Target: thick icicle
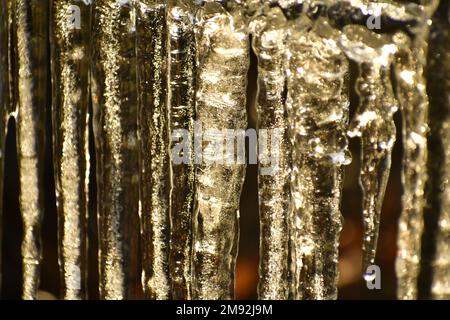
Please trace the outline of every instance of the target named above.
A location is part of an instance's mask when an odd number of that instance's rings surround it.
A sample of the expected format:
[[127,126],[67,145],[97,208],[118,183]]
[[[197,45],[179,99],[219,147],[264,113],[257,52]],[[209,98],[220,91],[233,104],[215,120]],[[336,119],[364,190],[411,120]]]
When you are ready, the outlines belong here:
[[359,65],[359,74],[355,84],[359,99],[359,105],[349,130],[348,135],[352,137],[360,136],[362,146],[360,180],[363,193],[363,222],[364,228],[363,251],[363,268],[365,272],[368,266],[374,264],[382,203],[390,170],[392,149],[395,141],[396,131],[393,116],[397,109],[396,102],[390,80],[390,65],[397,48],[391,41],[389,36],[378,35],[364,27],[354,26],[349,26],[344,28],[344,33],[340,41],[341,46],[349,57]]
[[287,94],[287,107],[292,147],[292,166],[291,189],[294,212],[291,223],[293,255],[294,288],[293,297],[297,299],[337,299],[338,261],[338,242],[342,225],[342,217],[339,208],[344,169],[344,165],[350,163],[350,155],[347,146],[346,130],[347,126],[349,101],[348,90],[349,67],[347,59],[337,43],[341,32],[332,28],[325,19],[320,19],[312,25],[312,29],[308,28],[309,19],[302,15],[300,22],[294,21],[288,41]]
[[[234,273],[238,244],[239,201],[245,175],[245,165],[238,163],[236,159],[228,159],[224,153],[224,129],[244,131],[247,126],[246,109],[246,81],[249,63],[249,39],[244,21],[238,8],[230,14],[219,3],[207,2],[199,11],[196,35],[198,71],[197,82],[197,118],[200,122],[204,140],[210,142],[201,144],[198,139],[194,140],[196,161],[200,163],[196,170],[196,191],[194,216],[193,299],[229,299],[234,297]],[[233,143],[236,137],[229,137]],[[239,140],[241,135],[237,134]]]
[[417,295],[417,280],[420,264],[420,249],[423,226],[423,215],[424,199],[423,195],[426,178],[426,161],[427,157],[426,146],[428,100],[424,80],[422,76],[423,66],[417,61],[418,55],[425,48],[410,48],[411,43],[405,34],[397,34],[397,41],[401,41],[400,48],[395,61],[395,68],[397,88],[397,96],[402,112],[403,161],[402,182],[403,182],[402,213],[399,224],[398,247],[398,257],[396,263],[396,268],[398,280],[398,297],[404,299],[415,299]]
[[[191,0],[170,0],[168,4],[167,27],[169,36],[168,47],[168,102],[170,130],[172,134],[172,144],[171,149],[177,152],[172,159],[172,181],[170,219],[170,247],[169,264],[173,299],[191,299],[191,282],[192,222],[194,187],[193,137],[195,104],[195,61],[194,8]],[[180,150],[176,147],[179,142],[180,138],[189,144],[189,150]],[[175,156],[185,161],[176,161]]]
[[[429,180],[426,191],[427,199],[427,209],[425,214],[426,234],[423,241],[428,242],[429,238],[434,242],[431,247],[427,242],[423,248],[428,249],[427,256],[422,252],[422,265],[424,273],[431,272],[430,292],[425,294],[423,298],[450,299],[450,2],[442,1],[433,18],[433,23],[429,39],[430,51],[427,70],[428,91],[430,99],[430,114],[429,121],[430,127],[429,146],[429,162],[428,166]],[[430,270],[423,268],[426,264],[430,264]]]
[[[5,146],[5,138],[9,106],[9,83],[8,54],[9,50],[8,27],[8,21],[9,11],[5,0],[1,0],[0,3],[0,195],[3,195],[4,168]],[[2,220],[3,206],[3,196],[0,200],[0,248],[2,248],[2,232],[3,226],[1,222]],[[0,256],[0,295],[1,293],[2,262]]]
[[14,4],[15,23],[14,28],[16,43],[15,53],[16,67],[14,74],[17,79],[18,105],[17,128],[17,142],[20,184],[20,192],[19,201],[24,227],[24,232],[22,246],[23,272],[23,299],[35,299],[39,284],[39,271],[41,256],[41,223],[44,211],[44,160],[45,116],[47,106],[48,54],[48,1],[33,1],[17,0]]
[[417,30],[413,40],[409,39],[404,33],[399,33],[394,36],[394,40],[399,49],[395,57],[394,66],[396,81],[396,93],[402,113],[403,168],[402,173],[403,190],[402,205],[402,212],[399,223],[398,246],[398,255],[396,263],[396,270],[398,279],[397,292],[399,299],[417,299],[417,284],[420,268],[421,239],[423,230],[423,211],[425,203],[424,190],[427,176],[426,167],[427,160],[428,106],[428,97],[426,91],[426,81],[424,75],[424,70],[426,63],[428,29],[428,16],[433,13],[436,1],[432,1],[423,19],[421,26]]
[[[271,142],[266,142],[266,150],[259,151],[268,153],[259,155],[277,161],[272,166],[273,171],[267,173],[269,164],[261,165],[259,176],[259,185],[260,237],[260,257],[258,293],[260,299],[287,299],[289,295],[289,284],[288,251],[289,233],[288,226],[290,202],[290,144],[287,138],[287,126],[285,112],[285,87],[286,79],[284,71],[286,27],[287,21],[279,8],[273,8],[263,16],[259,17],[252,22],[253,40],[253,47],[258,59],[258,93],[257,104],[259,119],[258,128],[270,134]],[[264,138],[260,134],[260,139]]]
[[144,292],[147,298],[156,299],[170,299],[169,254],[169,221],[171,177],[170,169],[167,94],[167,46],[166,1],[148,0],[150,1],[139,1],[137,12],[137,45],[138,67],[139,115],[140,161],[140,210],[141,228],[143,243],[143,272],[142,279]]
[[97,195],[99,239],[100,299],[127,299],[135,297],[138,281],[138,238],[139,234],[138,209],[138,172],[137,129],[137,110],[136,71],[134,10],[131,1],[97,0],[93,6],[94,10],[93,31],[94,65],[92,83],[94,117],[93,122],[97,160]]
[[91,7],[90,2],[75,2],[68,0],[53,0],[51,23],[53,103],[52,109],[53,123],[55,181],[58,215],[58,230],[59,260],[62,284],[62,298],[67,299],[86,299],[87,257],[87,237],[86,233],[89,167],[88,134],[89,74],[90,64],[90,29]]

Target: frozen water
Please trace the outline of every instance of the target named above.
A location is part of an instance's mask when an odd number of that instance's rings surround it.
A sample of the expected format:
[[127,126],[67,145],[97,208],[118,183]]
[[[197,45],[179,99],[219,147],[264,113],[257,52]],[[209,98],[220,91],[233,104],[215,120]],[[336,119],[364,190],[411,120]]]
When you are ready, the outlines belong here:
[[[87,259],[87,216],[89,163],[88,142],[88,109],[90,92],[93,108],[93,126],[96,154],[100,290],[100,299],[136,298],[141,285],[146,299],[229,299],[234,297],[235,268],[239,241],[239,204],[246,166],[232,161],[220,165],[207,160],[220,158],[214,147],[217,140],[224,138],[221,130],[247,128],[247,81],[251,46],[257,58],[258,86],[256,109],[260,143],[267,129],[280,133],[280,140],[260,145],[258,185],[260,224],[259,299],[337,299],[338,250],[342,219],[340,208],[345,166],[351,162],[347,137],[359,138],[362,146],[360,180],[363,193],[363,270],[375,262],[380,216],[396,134],[393,113],[401,111],[403,156],[403,206],[399,224],[397,270],[399,299],[413,299],[419,296],[417,284],[430,263],[430,297],[449,298],[450,279],[448,234],[450,227],[448,186],[450,165],[449,100],[449,2],[427,0],[410,2],[356,0],[340,1],[284,0],[275,1],[247,0],[222,1],[164,0],[32,1],[0,1],[0,159],[3,163],[6,124],[9,117],[16,117],[20,182],[20,208],[24,223],[23,254],[23,298],[34,299],[38,290],[41,255],[40,229],[44,210],[44,145],[48,71],[51,60],[54,169],[58,215],[58,245],[63,299],[86,299]],[[181,151],[190,163],[181,165],[174,163],[171,151],[178,141],[175,132],[181,128],[186,132],[190,149]],[[349,121],[350,60],[358,66],[355,89],[360,98],[354,117]],[[210,143],[199,145],[193,136],[197,119]],[[267,175],[263,163],[278,151],[274,174]],[[436,250],[431,258],[422,249],[429,238]],[[369,282],[374,276],[361,273]],[[49,36],[52,55],[45,40]]]
[[59,261],[62,277],[62,298],[67,299],[86,299],[87,263],[87,234],[86,230],[87,218],[88,186],[89,171],[88,128],[89,80],[90,50],[90,14],[91,6],[80,5],[81,30],[73,28],[67,23],[71,1],[52,2],[52,28],[51,41],[52,45],[53,117],[53,134],[55,183],[57,199],[59,235]]

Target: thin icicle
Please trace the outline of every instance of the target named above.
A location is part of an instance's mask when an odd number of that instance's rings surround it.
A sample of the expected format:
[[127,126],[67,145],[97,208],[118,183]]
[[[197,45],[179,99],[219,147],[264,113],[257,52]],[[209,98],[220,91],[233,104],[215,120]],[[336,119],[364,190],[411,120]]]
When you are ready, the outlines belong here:
[[[8,21],[9,11],[5,0],[1,0],[0,3],[0,195],[4,194],[3,193],[4,169],[5,145],[5,137],[8,117],[9,101],[9,75],[8,62],[9,42],[8,33],[9,35]],[[3,224],[2,226],[3,200],[3,196],[0,200],[0,248],[2,248],[2,234]],[[1,288],[2,266],[1,256],[0,259],[0,288]],[[0,290],[1,295],[1,289]]]
[[49,6],[48,1],[33,1],[17,0],[14,4],[16,49],[16,58],[17,63],[15,73],[17,78],[18,94],[17,141],[20,184],[20,192],[19,201],[24,227],[24,232],[22,246],[23,272],[23,299],[35,299],[39,284],[39,273],[41,257],[41,223],[44,211],[44,150],[45,128],[45,114],[47,106],[48,54],[47,42],[48,12]]
[[88,191],[87,179],[89,175],[89,156],[87,148],[88,132],[87,124],[89,96],[90,40],[90,28],[91,6],[89,2],[77,2],[76,7],[71,0],[52,0],[52,19],[51,24],[53,101],[52,112],[53,120],[55,181],[58,215],[58,231],[59,261],[62,283],[62,298],[67,299],[85,299],[87,291],[86,285],[87,275],[87,235],[86,231]]
[[[429,123],[430,127],[429,145],[429,161],[428,165],[429,181],[426,192],[427,200],[427,208],[425,215],[426,233],[424,239],[424,247],[429,251],[422,254],[422,270],[424,278],[431,280],[429,291],[422,293],[424,298],[445,299],[450,299],[450,171],[450,2],[442,1],[433,18],[433,23],[429,39],[430,51],[427,70],[427,79],[429,87],[430,109]],[[433,244],[428,243],[430,238]],[[425,268],[426,264],[432,264]]]
[[[395,57],[394,63],[396,80],[396,93],[402,113],[403,166],[402,179],[404,190],[402,200],[402,212],[399,223],[398,246],[398,256],[396,262],[396,268],[398,280],[397,296],[402,299],[417,299],[417,283],[420,269],[421,241],[423,230],[423,211],[425,203],[424,190],[427,177],[426,166],[427,161],[428,105],[428,97],[426,91],[426,81],[424,75],[424,69],[426,64],[428,29],[428,16],[424,16],[420,29],[418,28],[413,40],[409,39],[404,33],[399,33],[394,36],[394,40],[399,49]],[[428,10],[427,15],[431,15],[435,9],[436,1],[432,1],[431,6]]]
[[364,228],[363,251],[363,271],[366,271],[367,267],[375,263],[375,258],[382,203],[390,170],[392,149],[394,145],[396,130],[392,115],[396,112],[397,107],[390,80],[390,65],[397,48],[391,41],[390,37],[379,35],[363,27],[355,26],[349,26],[344,29],[344,33],[339,43],[350,59],[354,60],[359,65],[359,74],[355,84],[359,99],[359,105],[355,116],[352,121],[348,135],[352,137],[360,136],[362,146],[360,180],[363,193],[363,222]]
[[[171,150],[176,150],[177,154],[172,156],[172,181],[170,219],[170,254],[169,259],[172,294],[172,299],[191,299],[191,282],[192,222],[194,187],[194,168],[192,148],[193,144],[194,117],[195,107],[195,62],[194,7],[191,0],[168,0],[167,30],[169,34],[168,45],[168,107],[170,114],[170,131],[172,135],[172,143]],[[188,150],[180,150],[176,147],[180,139],[190,145]],[[176,156],[185,161],[177,161]]]
[[15,60],[17,49],[17,45],[14,41],[15,38],[13,34],[15,33],[14,24],[14,10],[15,2],[12,0],[6,0],[7,23],[6,27],[8,32],[7,34],[8,48],[8,53],[7,59],[9,82],[9,101],[7,110],[8,114],[8,117],[17,117],[17,109],[18,105],[17,100],[18,98],[14,91],[17,86],[17,80],[14,75],[15,69],[15,65],[18,63]]
[[140,159],[140,210],[141,228],[143,243],[143,270],[142,279],[144,292],[147,298],[156,299],[170,299],[169,254],[169,219],[171,180],[169,150],[168,116],[167,101],[167,32],[166,15],[167,6],[166,1],[146,0],[148,1],[139,1],[137,12],[137,45],[138,67]]
[[292,148],[293,146],[291,188],[294,210],[291,225],[293,255],[294,287],[293,297],[297,299],[337,299],[338,261],[338,242],[342,225],[342,218],[339,207],[343,178],[344,165],[350,164],[350,155],[347,146],[346,130],[347,126],[349,101],[348,90],[349,64],[337,42],[340,35],[339,31],[331,27],[326,19],[319,19],[309,28],[308,18],[301,16],[302,23],[294,22],[287,43],[289,50],[287,56],[288,64],[287,71],[287,106]]
[[200,163],[196,171],[196,191],[194,219],[193,299],[229,299],[234,297],[234,276],[239,234],[238,228],[239,202],[245,174],[245,165],[237,163],[236,158],[228,159],[224,153],[224,134],[222,129],[243,130],[247,127],[246,110],[246,81],[249,63],[249,41],[245,23],[238,8],[230,14],[220,4],[208,1],[199,11],[197,18],[198,24],[196,34],[198,68],[197,117],[202,126],[195,129],[203,131],[203,140],[209,141],[207,145],[194,141],[195,149],[196,163]]
[[129,299],[135,297],[138,281],[138,232],[139,228],[138,215],[138,183],[137,112],[136,71],[134,10],[131,1],[97,0],[94,4],[93,40],[94,56],[93,61],[94,65],[92,83],[94,115],[93,123],[97,158],[97,201],[99,236],[100,299]]
[[[258,59],[258,93],[257,104],[259,119],[258,129],[267,130],[271,135],[271,143],[267,142],[268,145],[275,145],[277,149],[268,150],[267,146],[262,152],[268,152],[262,156],[269,158],[276,159],[275,167],[272,172],[265,172],[268,168],[260,167],[259,184],[260,238],[260,257],[258,293],[260,299],[285,299],[289,298],[288,236],[289,232],[288,227],[290,200],[289,184],[290,174],[290,144],[287,138],[287,126],[285,112],[285,85],[286,79],[284,71],[286,28],[287,21],[279,8],[273,8],[264,15],[256,19],[253,23],[253,48]],[[260,134],[260,139],[264,138]]]

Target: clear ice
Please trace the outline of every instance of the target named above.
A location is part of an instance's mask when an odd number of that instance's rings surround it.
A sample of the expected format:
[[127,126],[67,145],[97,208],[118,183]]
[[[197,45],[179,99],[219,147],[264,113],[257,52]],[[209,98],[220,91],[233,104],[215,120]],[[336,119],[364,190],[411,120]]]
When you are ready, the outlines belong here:
[[[23,299],[36,299],[39,284],[41,256],[41,223],[44,213],[44,145],[49,91],[52,95],[53,153],[58,221],[58,246],[62,299],[87,299],[87,213],[90,157],[88,150],[89,106],[92,102],[92,120],[95,146],[99,251],[100,299],[133,299],[142,291],[146,299],[234,299],[235,270],[239,238],[239,203],[247,167],[225,153],[225,145],[239,151],[239,135],[225,136],[223,129],[247,129],[247,84],[251,48],[257,57],[257,95],[256,99],[258,142],[259,159],[258,186],[260,225],[260,251],[258,295],[260,299],[337,299],[339,238],[343,222],[340,210],[345,165],[349,164],[348,137],[359,137],[362,145],[360,179],[363,195],[363,273],[375,260],[380,217],[396,135],[393,117],[398,108],[401,112],[403,156],[402,181],[403,191],[396,266],[398,298],[450,298],[450,146],[450,4],[446,0],[397,1],[341,0],[269,0],[116,0],[50,1],[0,0],[0,193],[2,189],[7,120],[15,117],[20,181],[19,203],[24,226],[22,249],[23,265]],[[350,63],[357,64],[355,90],[360,100],[354,116],[350,119]],[[275,171],[267,174],[266,161],[276,156]],[[182,139],[189,148],[176,149]],[[174,163],[175,157],[187,160],[185,164]]]
[[41,224],[44,212],[45,187],[43,183],[44,173],[45,114],[47,109],[48,51],[47,40],[48,36],[48,23],[49,1],[32,1],[18,0],[12,3],[12,11],[14,15],[14,26],[12,31],[14,35],[15,68],[13,74],[15,87],[13,92],[18,92],[17,103],[17,141],[20,187],[19,203],[23,222],[22,260],[23,266],[23,299],[36,299],[39,283],[41,255]]
[[428,105],[428,98],[426,90],[425,70],[426,62],[428,33],[429,29],[428,25],[429,19],[436,8],[437,1],[428,1],[426,9],[423,13],[421,25],[416,28],[414,38],[410,39],[405,33],[398,33],[394,35],[393,40],[398,49],[394,59],[394,67],[396,86],[396,94],[402,114],[403,167],[402,172],[403,195],[402,200],[402,212],[399,223],[398,240],[398,256],[396,262],[396,270],[398,282],[397,289],[397,296],[402,299],[417,299],[418,295],[417,288],[417,283],[420,271],[421,239],[423,231],[423,218],[425,201],[424,190],[427,177],[426,167],[427,163]]
[[223,134],[213,129],[243,129],[247,127],[246,104],[246,86],[249,63],[249,37],[246,23],[239,6],[227,11],[220,3],[206,2],[197,12],[197,22],[196,26],[197,68],[196,117],[201,123],[204,140],[203,146],[194,146],[195,153],[202,152],[202,162],[196,168],[195,198],[193,224],[193,272],[192,295],[193,299],[230,299],[234,297],[234,276],[239,234],[239,200],[245,176],[245,166],[237,163],[227,164],[214,163],[216,159],[224,159],[224,155],[216,154],[215,144],[223,142]]
[[[59,261],[62,277],[62,298],[67,299],[85,299],[87,288],[87,210],[89,169],[88,130],[88,117],[89,95],[91,5],[80,2],[74,8],[71,1],[63,0],[61,1],[52,1],[51,42],[52,46],[53,120],[53,133],[55,184],[58,214],[58,229]],[[68,23],[71,14],[77,14],[79,9],[80,25],[78,30],[77,25]]]
[[[257,107],[259,118],[258,128],[280,130],[280,141],[277,150],[278,154],[271,154],[276,150],[267,150],[267,157],[278,156],[278,165],[273,175],[264,175],[260,167],[259,182],[259,203],[261,236],[260,241],[260,256],[258,293],[259,299],[287,299],[289,295],[289,230],[290,196],[289,187],[291,150],[286,131],[287,125],[285,111],[286,97],[285,54],[286,50],[285,45],[287,33],[287,21],[279,8],[274,8],[259,17],[255,17],[251,24],[253,39],[252,46],[258,60],[258,86]],[[275,138],[272,131],[272,139]]]
[[342,219],[339,206],[343,179],[343,165],[351,163],[347,145],[346,129],[348,118],[349,96],[348,97],[349,64],[343,51],[339,46],[340,32],[332,27],[325,18],[312,22],[305,16],[300,18],[302,22],[292,25],[288,39],[286,56],[287,66],[287,105],[288,125],[292,147],[292,160],[291,189],[293,212],[291,217],[290,244],[292,251],[292,297],[296,299],[337,299],[338,261],[338,242],[342,225]]
[[[429,50],[427,70],[428,91],[430,102],[429,124],[430,128],[429,141],[429,159],[427,168],[429,177],[426,192],[427,206],[425,212],[425,233],[423,239],[423,247],[431,251],[431,256],[426,252],[422,252],[422,273],[430,273],[429,292],[422,293],[423,298],[442,299],[450,299],[450,146],[450,31],[450,2],[441,0],[440,6],[433,17],[429,40]],[[430,247],[429,238],[432,242]]]
[[170,170],[168,113],[167,109],[168,99],[167,85],[168,77],[167,49],[168,33],[166,18],[167,6],[166,1],[139,1],[136,13],[138,35],[137,40],[138,78],[139,105],[138,112],[139,160],[140,206],[139,210],[143,248],[143,268],[142,279],[144,292],[146,297],[156,299],[166,299],[170,297],[169,261],[170,207],[171,174]]
[[[9,25],[8,20],[9,12],[7,7],[6,0],[2,0],[0,3],[0,194],[3,194],[4,168],[5,144],[6,129],[8,118],[8,112],[10,99],[9,90],[9,78],[8,59],[9,39],[8,35]],[[0,199],[0,221],[3,219],[3,199]],[[2,248],[2,224],[0,223],[0,248]],[[0,280],[2,275],[2,263],[0,258]],[[0,281],[0,288],[1,286],[1,279]]]
[[[196,53],[194,19],[196,7],[191,1],[179,0],[170,0],[167,6],[167,26],[169,38],[168,43],[168,105],[170,129],[172,136],[171,140],[174,144],[178,138],[186,138],[181,136],[174,136],[175,130],[184,129],[189,133],[188,142],[191,150],[185,150],[186,154],[179,155],[189,159],[189,163],[181,165],[173,164],[171,169],[172,179],[170,218],[170,240],[169,267],[171,282],[172,299],[190,299],[192,290],[191,276],[192,270],[192,222],[194,198],[194,173],[193,138],[195,107]],[[176,145],[171,145],[171,151]]]
[[355,89],[359,96],[359,106],[349,128],[348,134],[351,138],[357,136],[361,138],[361,158],[360,181],[363,193],[363,222],[364,228],[363,251],[363,272],[370,265],[375,264],[375,258],[382,205],[391,164],[391,155],[396,137],[396,130],[393,118],[393,114],[397,111],[397,105],[390,79],[390,67],[393,57],[397,50],[390,37],[386,35],[378,35],[360,26],[345,26],[339,43],[348,56],[358,64],[359,74],[356,80]]
[[136,39],[135,10],[130,1],[96,0],[93,7],[93,69],[92,80],[93,124],[96,152],[97,188],[97,202],[99,243],[100,299],[131,299],[135,297],[139,282],[138,249],[139,222],[138,218],[139,194],[137,123],[137,116],[136,55],[135,45]]

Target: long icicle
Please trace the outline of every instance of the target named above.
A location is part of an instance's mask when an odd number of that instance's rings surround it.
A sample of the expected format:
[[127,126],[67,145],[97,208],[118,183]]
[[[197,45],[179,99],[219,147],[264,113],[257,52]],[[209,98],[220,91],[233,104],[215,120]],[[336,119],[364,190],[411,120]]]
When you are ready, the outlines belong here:
[[18,98],[15,90],[17,90],[17,78],[15,75],[15,68],[18,62],[15,58],[17,55],[17,40],[15,36],[16,29],[15,28],[15,14],[14,16],[15,0],[6,0],[7,24],[5,27],[7,28],[7,38],[8,44],[7,60],[6,64],[8,69],[9,97],[9,102],[7,108],[8,118],[12,117],[17,118],[17,110],[18,104],[17,102]]
[[[10,12],[9,11],[5,0],[1,0],[0,3],[0,195],[3,195],[4,168],[5,146],[5,138],[7,126],[9,103],[10,102],[9,95],[9,71],[8,67],[9,65],[8,61],[9,43],[9,28],[8,21]],[[2,222],[3,216],[3,196],[0,200],[0,248],[2,248],[2,236],[3,226]],[[0,296],[1,294],[2,261],[0,256]]]
[[398,256],[396,262],[396,270],[398,279],[397,292],[398,297],[402,299],[417,299],[417,283],[420,269],[421,241],[423,230],[423,212],[425,203],[424,190],[427,177],[426,166],[427,161],[428,105],[428,97],[426,91],[426,81],[424,75],[424,69],[426,65],[427,47],[427,41],[429,29],[428,25],[429,19],[436,7],[436,1],[429,1],[426,13],[420,26],[417,30],[413,40],[403,33],[399,33],[394,36],[394,41],[399,49],[395,57],[394,66],[396,81],[396,93],[402,113],[402,122],[403,160],[402,179],[404,191],[402,198],[402,212],[399,223],[398,244]]
[[167,8],[166,1],[151,0],[149,1],[139,1],[137,12],[137,45],[138,67],[140,159],[140,210],[141,228],[143,243],[143,272],[142,279],[145,296],[152,299],[170,299],[169,254],[169,220],[171,180],[170,167],[167,98],[167,26],[166,22]]
[[[279,8],[273,8],[264,15],[254,20],[252,24],[253,40],[252,47],[258,59],[258,91],[257,106],[259,118],[258,128],[262,131],[258,139],[263,140],[262,132],[271,134],[271,145],[273,149],[266,146],[265,150],[260,150],[260,156],[276,160],[272,164],[272,172],[266,166],[259,169],[259,182],[260,240],[260,254],[258,295],[260,299],[287,299],[289,295],[289,270],[288,261],[289,231],[288,226],[290,202],[290,144],[287,138],[287,127],[285,111],[285,87],[286,79],[284,70],[286,27],[287,21]],[[264,156],[261,152],[267,152]]]
[[[174,152],[171,163],[172,181],[170,217],[170,251],[169,260],[172,294],[172,299],[191,299],[191,282],[192,222],[194,187],[193,138],[195,103],[195,77],[196,73],[195,62],[194,7],[191,0],[168,0],[167,28],[169,33],[168,46],[168,102],[170,130],[172,137],[172,144],[171,148]],[[182,139],[181,145],[188,144],[187,150],[177,148],[180,138]]]
[[234,159],[228,165],[223,149],[224,129],[243,130],[247,127],[246,108],[246,82],[249,63],[249,41],[245,23],[238,6],[232,13],[226,11],[222,5],[214,2],[207,2],[199,11],[197,18],[198,24],[196,34],[198,70],[197,81],[197,119],[200,123],[196,128],[197,132],[202,130],[204,139],[210,143],[203,149],[199,139],[194,139],[197,168],[196,173],[196,190],[194,218],[193,299],[230,299],[234,297],[234,276],[239,234],[239,201],[245,175],[245,166]]
[[45,129],[45,116],[47,105],[48,61],[47,57],[48,51],[48,1],[33,1],[17,0],[14,5],[16,49],[16,58],[17,63],[15,73],[17,79],[18,105],[17,128],[17,142],[20,184],[20,192],[19,201],[24,227],[24,232],[22,246],[23,272],[23,299],[35,299],[38,292],[41,255],[41,224],[44,212],[44,151]]
[[294,213],[291,224],[293,254],[294,288],[294,299],[337,299],[338,263],[338,244],[342,223],[340,208],[340,199],[343,182],[344,165],[350,164],[350,155],[347,146],[346,130],[347,126],[349,101],[348,90],[349,66],[347,59],[338,45],[340,32],[330,26],[327,20],[321,19],[314,23],[310,32],[307,27],[308,18],[301,16],[303,22],[292,27],[293,31],[288,40],[288,63],[287,72],[288,78],[287,107],[292,146],[293,150],[291,188]]
[[128,299],[136,297],[136,292],[139,281],[138,269],[138,240],[139,232],[138,211],[139,195],[138,186],[137,110],[135,38],[136,34],[133,3],[128,1],[96,0],[93,7],[93,45],[94,49],[92,87],[94,115],[93,122],[97,160],[97,195],[99,238],[100,299]]
[[62,298],[67,299],[87,299],[87,234],[86,230],[87,224],[88,179],[89,175],[88,122],[90,51],[90,31],[91,7],[90,2],[78,1],[75,6],[71,0],[52,0],[51,28],[53,104],[52,108],[53,124],[55,181],[58,215],[58,237],[59,259],[62,287]]
[[426,169],[427,151],[426,147],[428,99],[426,93],[426,89],[422,72],[423,66],[416,60],[423,48],[410,48],[411,43],[405,34],[397,34],[397,41],[401,41],[396,59],[395,67],[398,99],[402,112],[403,163],[402,180],[403,184],[402,211],[399,223],[398,248],[398,257],[396,261],[396,268],[398,280],[398,297],[404,299],[415,299],[417,295],[417,280],[420,264],[420,249],[423,226],[424,189],[426,178]]
[[442,1],[434,16],[429,39],[429,49],[427,72],[428,91],[430,102],[430,113],[429,119],[430,131],[428,149],[429,147],[429,157],[428,166],[429,180],[426,191],[427,205],[425,212],[425,229],[422,257],[421,279],[425,284],[419,297],[429,299],[450,299],[450,169],[450,2]]
[[361,158],[360,181],[363,193],[363,222],[364,228],[363,251],[363,271],[375,263],[375,258],[381,211],[384,195],[390,171],[392,149],[395,142],[396,132],[393,115],[397,109],[396,102],[390,80],[390,65],[397,48],[391,41],[389,36],[378,35],[371,31],[359,26],[349,26],[344,28],[344,33],[341,39],[340,44],[349,57],[359,65],[359,74],[355,84],[359,99],[359,105],[349,130],[348,135],[352,137],[359,136],[361,140],[362,151]]

